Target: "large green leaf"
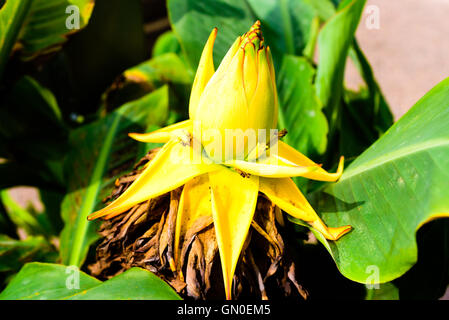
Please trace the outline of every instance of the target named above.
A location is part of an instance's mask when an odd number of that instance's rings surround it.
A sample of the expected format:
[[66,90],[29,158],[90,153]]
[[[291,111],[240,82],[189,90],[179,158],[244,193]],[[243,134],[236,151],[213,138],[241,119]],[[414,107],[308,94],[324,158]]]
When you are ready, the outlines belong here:
[[23,56],[27,58],[54,50],[67,40],[66,36],[71,33],[78,30],[69,30],[66,25],[66,20],[70,17],[66,12],[66,8],[71,5],[75,5],[79,8],[80,28],[84,27],[87,23],[91,15],[94,4],[94,0],[26,0],[14,1],[8,0],[0,10],[0,76],[12,50],[16,48],[20,50]]
[[279,111],[279,127],[287,129],[289,134],[283,140],[298,150],[308,155],[322,154],[326,150],[328,126],[326,118],[321,110],[322,106],[316,95],[315,88],[313,84],[313,80],[315,76],[315,69],[305,58],[292,56],[289,55],[284,58],[282,66],[277,79],[281,107]]
[[246,32],[255,21],[256,19],[246,1],[238,0],[212,0],[208,1],[186,0],[168,0],[167,5],[169,16],[173,29],[179,40],[182,48],[192,69],[196,70],[203,48],[213,28],[217,27],[219,30],[214,48],[214,60],[217,68],[219,63],[231,45],[238,36]]
[[374,266],[379,270],[379,282],[390,281],[402,275],[414,265],[417,259],[417,248],[415,233],[423,224],[438,217],[449,216],[449,79],[446,79],[429,92],[377,141],[350,165],[345,171],[339,182],[329,185],[321,192],[314,195],[315,208],[322,213],[326,223],[330,226],[352,225],[354,229],[348,234],[336,242],[328,242],[318,235],[335,260],[339,269],[346,277],[359,282],[365,282],[369,275],[367,267]]
[[357,28],[366,0],[354,0],[338,11],[325,25],[320,32],[318,37],[319,55],[316,84],[317,88],[317,93],[322,103],[327,110],[329,119],[331,123],[331,133],[337,120],[339,103],[342,96],[344,72],[349,49],[353,41],[354,35]]
[[180,44],[173,31],[169,30],[171,31],[167,31],[158,37],[152,49],[152,57],[156,57],[168,53],[173,53],[178,55],[182,54],[182,50],[181,49]]
[[310,39],[312,24],[314,17],[328,18],[335,10],[330,0],[212,0],[208,1],[182,0],[169,0],[167,5],[171,23],[192,68],[196,69],[203,47],[211,31],[215,26],[219,30],[214,48],[214,59],[216,67],[231,45],[237,37],[248,31],[249,27],[257,20],[261,21],[266,43],[272,48],[276,67],[280,64],[284,54],[302,55],[302,52]]
[[82,127],[72,132],[70,138],[70,152],[67,156],[66,163],[66,169],[68,188],[68,193],[62,203],[62,214],[65,226],[61,234],[61,255],[63,264],[81,265],[86,255],[89,245],[98,238],[96,231],[96,222],[87,222],[87,216],[94,211],[102,206],[102,200],[109,193],[115,179],[126,170],[131,169],[139,153],[138,143],[126,136],[130,132],[144,132],[149,125],[162,125],[166,119],[168,111],[168,88],[165,86],[139,99],[126,104],[101,120]]
[[138,268],[132,268],[127,271],[105,282],[101,285],[90,289],[85,292],[81,292],[68,298],[71,300],[153,300],[182,300],[169,285],[152,273],[146,270]]
[[21,1],[7,1],[0,9],[0,78],[5,64],[9,57],[10,53],[19,34],[21,26],[27,15],[33,0],[25,0]]
[[96,279],[75,268],[56,264],[36,263],[29,263],[23,267],[6,288],[0,295],[0,300],[59,300],[63,299],[84,300],[122,300],[126,299],[169,300],[179,300],[180,298],[166,283],[150,272],[139,268],[133,268],[103,283]]
[[368,300],[399,300],[399,293],[398,289],[391,283],[390,282],[382,284],[378,284],[374,286],[371,288],[367,289],[367,293],[365,299]]
[[[0,300],[46,300],[63,299],[78,292],[100,285],[102,282],[82,272],[76,275],[77,270],[73,268],[68,269],[65,265],[52,264],[32,262],[25,265],[20,271],[0,294]],[[74,278],[69,278],[71,276]]]
[[247,0],[257,17],[262,23],[265,37],[272,48],[275,57],[280,57],[280,54],[285,53],[295,55],[301,55],[302,51],[307,43],[312,20],[316,14],[315,9],[307,1],[301,0]]

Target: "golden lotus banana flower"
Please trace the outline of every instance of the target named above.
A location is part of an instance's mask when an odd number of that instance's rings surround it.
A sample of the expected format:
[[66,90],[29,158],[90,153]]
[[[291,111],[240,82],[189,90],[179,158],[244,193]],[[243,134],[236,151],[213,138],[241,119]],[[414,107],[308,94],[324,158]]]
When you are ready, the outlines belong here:
[[[240,151],[243,156],[256,147],[256,141],[260,140],[259,129],[268,134],[270,129],[275,129],[277,125],[277,100],[274,70],[270,50],[265,46],[260,29],[260,23],[256,22],[244,36],[238,37],[226,55],[215,73],[214,72],[212,57],[212,47],[216,34],[216,28],[212,33],[204,51],[200,66],[201,70],[204,57],[204,73],[198,73],[194,83],[190,101],[189,112],[191,119],[199,121],[202,130],[218,130],[218,134],[222,137],[226,137],[226,130],[241,130],[245,133],[249,128],[255,134],[252,142],[247,139],[235,147],[237,155]],[[225,158],[216,160],[229,160]],[[246,147],[246,152],[242,149]]]
[[[269,48],[265,46],[260,27],[260,22],[256,22],[248,32],[236,40],[215,72],[212,55],[217,29],[213,30],[203,50],[191,92],[189,111],[190,119],[152,132],[143,134],[131,133],[131,137],[141,142],[166,143],[140,175],[121,196],[104,208],[90,215],[89,220],[102,217],[108,219],[123,213],[138,204],[183,186],[176,221],[174,260],[179,259],[179,242],[198,219],[212,216],[217,239],[227,300],[231,298],[232,278],[253,218],[259,192],[263,193],[271,202],[290,215],[305,222],[329,240],[336,240],[349,231],[351,226],[332,228],[326,226],[291,179],[296,176],[322,181],[337,181],[343,172],[343,156],[335,173],[329,173],[304,155],[277,139],[276,130],[278,111],[274,68]],[[197,133],[197,123],[202,133],[213,130],[226,137],[226,130],[256,131],[256,143],[246,135],[236,143],[237,151],[246,150],[243,157],[233,157],[228,154],[224,157],[217,157],[218,148],[208,148],[207,139]],[[171,269],[175,271],[176,261],[170,261]],[[201,157],[200,161],[191,154]]]

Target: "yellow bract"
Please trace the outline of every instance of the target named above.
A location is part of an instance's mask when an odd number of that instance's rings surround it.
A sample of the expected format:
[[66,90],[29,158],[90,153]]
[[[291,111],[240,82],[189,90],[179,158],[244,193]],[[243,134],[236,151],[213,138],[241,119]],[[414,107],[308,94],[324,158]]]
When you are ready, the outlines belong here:
[[[337,181],[343,172],[343,157],[336,173],[329,173],[304,155],[282,142],[271,143],[271,137],[265,141],[270,141],[269,145],[262,143],[253,146],[253,151],[244,159],[227,159],[221,164],[216,164],[208,156],[204,157],[203,149],[208,152],[200,137],[194,137],[194,123],[201,121],[201,129],[215,129],[222,133],[227,129],[276,129],[278,108],[273,64],[269,48],[265,47],[260,29],[260,23],[256,22],[249,32],[236,39],[215,73],[212,58],[213,45],[218,30],[213,30],[203,51],[191,93],[189,111],[190,119],[150,133],[141,134],[131,133],[130,137],[143,142],[166,143],[141,174],[122,195],[106,207],[90,215],[89,219],[104,217],[110,218],[126,211],[137,204],[183,186],[176,222],[175,245],[175,260],[179,257],[180,241],[197,222],[213,221],[218,244],[227,299],[231,298],[232,281],[237,263],[254,215],[259,192],[263,193],[277,206],[292,216],[305,222],[320,232],[329,240],[336,240],[350,230],[350,226],[331,228],[327,227],[312,208],[290,177],[299,176],[322,181]],[[201,148],[193,149],[195,139],[199,139]]]
[[[269,135],[269,129],[276,129],[278,113],[277,96],[272,58],[269,48],[265,46],[260,29],[260,23],[256,22],[249,32],[236,40],[228,52],[215,73],[213,65],[213,44],[216,37],[216,28],[211,34],[202,54],[192,90],[189,109],[190,119],[200,121],[202,130],[218,130],[222,137],[226,137],[226,130],[238,129],[245,131],[249,129],[255,133],[256,140],[260,138],[258,130],[265,129]],[[255,147],[256,142],[246,139],[235,146],[237,154],[241,152],[245,155]],[[210,153],[207,145],[205,145],[206,152]]]

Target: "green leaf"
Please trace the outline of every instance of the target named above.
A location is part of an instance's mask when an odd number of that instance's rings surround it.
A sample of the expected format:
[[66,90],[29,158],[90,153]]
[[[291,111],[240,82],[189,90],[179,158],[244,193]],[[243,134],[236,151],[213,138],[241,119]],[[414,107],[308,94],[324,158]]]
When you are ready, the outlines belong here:
[[212,0],[208,1],[186,0],[167,0],[167,7],[172,28],[177,36],[186,57],[190,65],[191,69],[196,70],[203,48],[213,28],[217,27],[219,30],[214,47],[214,56],[215,66],[218,67],[219,63],[237,37],[248,31],[251,26],[256,20],[250,9],[246,1],[236,0]]
[[63,299],[82,291],[100,285],[102,282],[82,272],[78,273],[78,269],[56,264],[41,263],[33,262],[25,265],[0,294],[0,300],[50,300]]
[[171,31],[166,31],[166,32],[159,36],[153,47],[152,52],[152,56],[155,57],[168,53],[173,53],[178,55],[182,53],[181,50],[180,44],[174,33],[170,30]]
[[285,54],[301,55],[309,39],[312,22],[316,16],[326,17],[332,13],[332,4],[327,0],[321,0],[317,3],[313,0],[213,0],[205,2],[190,0],[169,0],[167,6],[172,27],[179,40],[192,69],[196,69],[204,45],[213,28],[217,27],[219,31],[214,47],[214,61],[216,67],[237,37],[245,33],[256,20],[261,20],[265,41],[272,49],[275,64],[277,68]]
[[315,10],[317,14],[320,18],[321,20],[326,21],[332,17],[335,13],[336,9],[334,5],[331,0],[305,0],[305,2],[312,6]]
[[315,76],[315,70],[305,58],[296,57],[287,55],[284,59],[282,66],[277,79],[280,101],[279,116],[279,129],[288,129],[288,134],[283,140],[291,146],[307,155],[314,155],[321,154],[326,150],[328,126],[326,118],[321,110],[322,106],[316,95],[315,88],[313,84],[313,80]]
[[139,299],[156,300],[180,300],[180,297],[171,289],[169,285],[150,272],[139,268],[132,268],[121,274],[103,283],[96,279],[75,268],[55,264],[31,263],[25,265],[0,295],[0,300],[59,300],[63,299],[84,300],[118,300],[131,299],[135,300]]
[[19,270],[23,264],[32,261],[54,262],[57,257],[57,252],[42,236],[34,237],[29,237],[24,240],[19,240],[13,239],[5,235],[0,235],[0,272]]
[[355,229],[334,243],[320,238],[335,260],[340,271],[351,280],[364,283],[368,276],[367,267],[374,266],[379,269],[379,283],[388,282],[402,275],[414,265],[417,260],[417,248],[415,233],[423,224],[435,218],[449,216],[449,125],[449,79],[446,79],[430,91],[376,142],[351,164],[345,171],[339,182],[329,185],[321,192],[314,195],[315,208],[322,213],[326,224],[333,227],[350,224]]
[[5,5],[0,9],[0,77],[11,52],[15,48],[20,50],[23,57],[29,58],[56,50],[67,40],[67,35],[74,32],[74,30],[69,30],[66,25],[66,20],[70,17],[66,12],[66,8],[71,5],[75,5],[79,8],[80,18],[80,28],[83,28],[87,23],[91,15],[94,4],[93,0],[23,0],[19,1],[7,1]]
[[187,105],[190,93],[191,85],[193,82],[194,75],[183,60],[177,55],[173,53],[166,53],[157,56],[138,65],[128,69],[121,76],[106,93],[105,97],[106,106],[110,109],[129,101],[137,99],[148,93],[149,93],[164,85],[170,85],[170,93],[171,105]]
[[10,195],[8,190],[0,190],[0,199],[3,203],[5,207],[7,213],[11,220],[17,227],[25,230],[29,234],[40,234],[44,233],[44,229],[42,225],[38,221],[29,211],[21,207]]
[[124,77],[128,79],[135,79],[153,86],[157,88],[158,87],[169,82],[179,84],[191,84],[193,81],[193,76],[183,61],[175,53],[165,53],[149,60],[129,69],[124,72]]
[[279,57],[281,53],[300,55],[308,41],[310,26],[315,15],[315,9],[307,1],[301,0],[248,0],[249,3],[257,18],[261,20],[265,38],[267,42],[271,47],[275,57]]
[[9,59],[10,53],[18,36],[21,29],[21,25],[27,16],[33,0],[25,0],[21,1],[7,1],[0,9],[0,78],[7,60]]
[[127,136],[128,132],[144,132],[149,125],[161,125],[165,122],[168,111],[168,88],[165,86],[139,99],[126,104],[104,118],[98,121],[79,128],[72,132],[70,138],[70,152],[67,156],[66,169],[68,192],[62,203],[62,216],[65,223],[64,229],[61,234],[61,255],[63,263],[80,266],[83,262],[90,244],[98,238],[95,230],[97,223],[87,221],[88,215],[103,206],[102,201],[109,193],[116,178],[126,170],[130,170],[135,163],[139,150],[138,143]]
[[355,32],[359,22],[365,2],[365,0],[354,0],[335,14],[325,25],[322,29],[318,37],[319,55],[316,84],[318,96],[327,111],[330,123],[331,135],[336,124],[338,113],[338,106],[342,96],[344,72],[349,49],[353,41]]
[[391,283],[385,283],[383,284],[378,284],[367,290],[366,300],[399,300],[399,291],[397,287],[393,284]]
[[157,300],[182,300],[169,285],[152,273],[143,269],[137,268],[131,268],[125,272],[103,283],[103,284],[89,290],[75,294],[68,299],[72,300]]

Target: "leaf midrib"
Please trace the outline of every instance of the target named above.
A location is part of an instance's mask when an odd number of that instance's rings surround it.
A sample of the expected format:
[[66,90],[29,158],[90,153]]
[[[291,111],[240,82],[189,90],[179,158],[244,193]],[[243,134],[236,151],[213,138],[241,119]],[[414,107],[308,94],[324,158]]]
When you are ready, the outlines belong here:
[[80,211],[77,218],[75,238],[72,247],[72,249],[69,255],[69,264],[78,266],[80,262],[81,251],[82,247],[88,227],[88,222],[87,217],[95,208],[97,196],[100,191],[102,178],[105,169],[108,161],[112,144],[116,135],[121,118],[121,114],[117,113],[114,117],[109,130],[106,136],[105,141],[99,153],[98,160],[95,164],[92,175],[89,181],[88,187],[86,189],[86,193],[82,203]]

